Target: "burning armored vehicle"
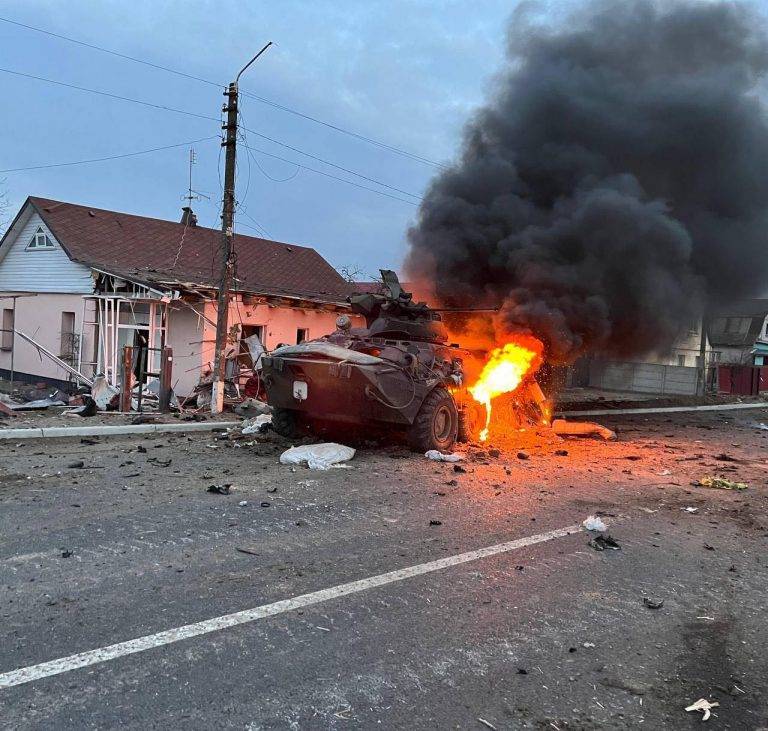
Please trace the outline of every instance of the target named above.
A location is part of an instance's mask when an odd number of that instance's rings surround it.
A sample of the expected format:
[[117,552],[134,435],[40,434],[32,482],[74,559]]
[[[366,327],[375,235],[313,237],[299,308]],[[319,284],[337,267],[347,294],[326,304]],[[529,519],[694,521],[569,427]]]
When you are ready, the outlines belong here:
[[273,407],[272,427],[283,436],[294,437],[306,428],[329,422],[343,422],[374,427],[389,426],[405,430],[412,447],[417,450],[449,450],[463,433],[464,409],[458,406],[454,394],[464,383],[462,352],[457,345],[448,343],[448,336],[439,313],[423,303],[415,303],[411,294],[403,291],[394,271],[382,270],[385,294],[363,294],[350,297],[352,311],[366,318],[366,328],[353,328],[349,316],[340,315],[335,332],[322,338],[279,348],[263,359],[262,372],[269,402]]
[[377,428],[395,428],[405,432],[414,451],[450,450],[457,441],[466,441],[475,432],[485,406],[485,427],[480,433],[481,440],[487,437],[492,397],[514,392],[510,402],[517,417],[533,409],[537,421],[545,412],[545,399],[532,376],[542,355],[513,342],[493,351],[477,382],[470,389],[465,387],[464,358],[473,354],[450,342],[439,310],[433,309],[403,290],[394,271],[381,270],[384,294],[363,294],[350,297],[352,311],[366,318],[366,328],[352,328],[349,316],[339,316],[335,332],[322,338],[276,349],[262,361],[262,377],[273,412],[272,426],[282,436],[293,438],[305,431],[337,422]]

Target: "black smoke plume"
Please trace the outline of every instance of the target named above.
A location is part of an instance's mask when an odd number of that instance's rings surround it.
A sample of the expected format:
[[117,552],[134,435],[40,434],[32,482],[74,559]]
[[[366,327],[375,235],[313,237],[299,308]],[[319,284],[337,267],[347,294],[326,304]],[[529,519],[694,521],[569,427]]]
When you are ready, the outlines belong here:
[[430,282],[439,300],[451,304],[504,303],[495,328],[532,332],[545,341],[551,362],[567,362],[590,350],[624,357],[667,348],[682,329],[700,315],[706,302],[720,302],[761,294],[768,280],[768,125],[760,97],[762,78],[768,67],[768,45],[763,19],[752,6],[733,2],[663,2],[625,0],[587,5],[556,27],[533,24],[519,11],[511,23],[507,66],[498,79],[494,97],[467,125],[460,159],[431,183],[414,227],[409,231],[410,250],[405,264],[409,280]]

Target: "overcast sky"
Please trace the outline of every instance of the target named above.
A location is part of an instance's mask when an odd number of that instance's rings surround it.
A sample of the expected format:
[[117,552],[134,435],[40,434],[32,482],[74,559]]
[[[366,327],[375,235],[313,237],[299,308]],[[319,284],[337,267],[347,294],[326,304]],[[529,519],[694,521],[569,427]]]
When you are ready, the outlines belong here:
[[[445,162],[455,155],[464,121],[484,98],[503,59],[505,28],[515,0],[433,0],[333,0],[261,2],[229,0],[157,2],[5,0],[0,16],[219,82],[226,82],[269,39],[276,44],[243,77],[240,89],[437,162]],[[256,236],[259,226],[274,239],[314,246],[336,266],[358,266],[368,271],[400,265],[406,228],[417,210],[413,205],[360,189],[256,152],[252,161],[241,147],[238,167],[239,231]],[[64,162],[137,151],[217,135],[218,123],[0,73],[4,113],[0,117],[0,169]],[[105,54],[0,21],[0,67],[216,117],[223,101],[219,88]],[[162,218],[177,219],[187,184],[187,147],[142,156],[87,165],[2,174],[14,212],[28,194]],[[244,96],[240,107],[247,128],[417,196],[438,168],[382,149]],[[197,143],[193,186],[211,197],[194,203],[202,225],[219,227],[219,141]],[[248,145],[404,199],[408,196],[343,172],[248,132]]]

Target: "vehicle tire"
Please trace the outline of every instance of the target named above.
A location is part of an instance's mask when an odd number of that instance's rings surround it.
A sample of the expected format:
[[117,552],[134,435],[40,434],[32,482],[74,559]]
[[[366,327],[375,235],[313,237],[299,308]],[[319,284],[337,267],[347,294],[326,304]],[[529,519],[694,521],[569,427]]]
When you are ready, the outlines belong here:
[[458,421],[457,442],[462,443],[470,442],[472,433],[470,423],[470,415],[465,407],[458,411]]
[[448,451],[452,449],[456,441],[459,421],[458,411],[454,399],[448,391],[441,387],[437,387],[430,392],[425,399],[409,431],[409,441],[413,451],[424,452],[434,449],[441,451]]
[[272,412],[272,428],[278,434],[286,438],[295,438],[299,436],[299,424],[298,415],[295,410],[275,407]]

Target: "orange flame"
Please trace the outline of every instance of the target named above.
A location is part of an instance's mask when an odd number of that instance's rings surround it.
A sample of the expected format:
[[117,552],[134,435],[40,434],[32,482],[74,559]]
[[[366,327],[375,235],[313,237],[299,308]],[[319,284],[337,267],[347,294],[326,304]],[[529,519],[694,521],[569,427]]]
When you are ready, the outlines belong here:
[[542,363],[543,343],[531,336],[518,336],[515,341],[506,343],[503,347],[493,349],[475,384],[468,389],[474,399],[486,407],[486,420],[484,429],[480,432],[480,440],[485,441],[488,437],[492,411],[492,399],[499,395],[516,391],[527,375],[535,372]]

